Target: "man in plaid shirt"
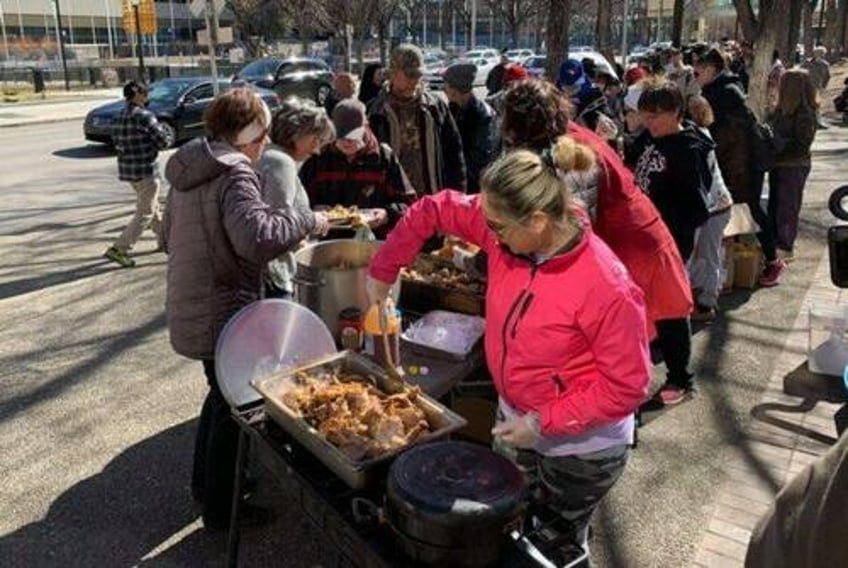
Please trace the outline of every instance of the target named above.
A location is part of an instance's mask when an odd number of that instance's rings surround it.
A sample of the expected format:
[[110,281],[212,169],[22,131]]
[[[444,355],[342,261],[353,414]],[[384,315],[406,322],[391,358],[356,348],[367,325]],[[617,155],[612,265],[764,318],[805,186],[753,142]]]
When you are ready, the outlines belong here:
[[156,169],[158,151],[167,148],[174,142],[172,131],[158,122],[154,114],[145,108],[148,101],[148,89],[146,85],[131,80],[122,89],[127,103],[114,124],[112,137],[118,157],[119,179],[130,183],[136,194],[136,210],[129,223],[115,242],[105,253],[105,257],[126,268],[135,266],[135,262],[128,254],[146,228],[150,228],[157,236],[161,225],[161,216],[158,203],[159,185]]

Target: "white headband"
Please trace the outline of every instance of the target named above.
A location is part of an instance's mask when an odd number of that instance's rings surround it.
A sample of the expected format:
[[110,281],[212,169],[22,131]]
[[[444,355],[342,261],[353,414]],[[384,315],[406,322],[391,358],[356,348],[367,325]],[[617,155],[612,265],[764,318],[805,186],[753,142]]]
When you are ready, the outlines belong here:
[[257,94],[254,94],[261,104],[263,111],[263,115],[255,120],[240,131],[234,143],[235,147],[249,144],[253,142],[269,129],[271,122],[271,113],[265,101]]

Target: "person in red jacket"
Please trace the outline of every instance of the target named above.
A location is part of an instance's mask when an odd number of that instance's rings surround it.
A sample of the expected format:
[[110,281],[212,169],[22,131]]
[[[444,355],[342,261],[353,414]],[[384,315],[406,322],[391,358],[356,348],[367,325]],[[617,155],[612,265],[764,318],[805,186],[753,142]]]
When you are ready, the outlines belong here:
[[[649,197],[636,184],[632,174],[615,151],[595,133],[569,120],[569,102],[552,84],[542,81],[525,81],[514,86],[505,95],[501,134],[507,147],[524,147],[538,152],[546,148],[560,136],[565,135],[590,148],[596,156],[596,167],[590,172],[580,174],[568,173],[566,179],[575,193],[585,204],[592,218],[594,231],[615,253],[627,268],[632,278],[644,293],[651,340],[657,337],[655,326],[665,327],[664,322],[688,317],[693,307],[689,278],[675,241]],[[663,349],[669,378],[687,372],[688,354],[675,353],[673,349]],[[657,403],[680,402],[681,398],[673,399],[665,395],[677,393],[670,384],[657,394]],[[663,332],[658,339],[661,346],[671,342]]]
[[561,552],[565,555],[585,554],[585,536],[592,510],[621,474],[633,440],[634,413],[646,396],[650,375],[643,296],[618,258],[593,232],[586,214],[572,199],[568,186],[558,172],[591,169],[595,153],[565,136],[543,154],[520,149],[504,155],[488,168],[481,181],[482,194],[472,196],[449,190],[420,199],[399,222],[370,264],[368,288],[374,301],[386,298],[402,267],[411,265],[425,241],[435,233],[451,234],[480,247],[487,255],[487,275],[485,351],[488,368],[499,396],[498,421],[492,431],[497,447],[524,467],[530,478],[539,480],[572,528],[571,545]]

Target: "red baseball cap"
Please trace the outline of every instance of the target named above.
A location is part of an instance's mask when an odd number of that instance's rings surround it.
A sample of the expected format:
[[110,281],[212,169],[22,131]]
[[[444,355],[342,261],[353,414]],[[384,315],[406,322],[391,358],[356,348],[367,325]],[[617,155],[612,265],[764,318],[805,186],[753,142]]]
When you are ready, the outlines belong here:
[[624,81],[627,86],[631,85],[647,77],[647,71],[643,68],[639,66],[635,66],[627,70],[624,74]]
[[504,85],[511,83],[511,82],[525,80],[529,78],[529,74],[526,68],[519,64],[515,63],[508,63],[504,68],[503,76],[502,78]]

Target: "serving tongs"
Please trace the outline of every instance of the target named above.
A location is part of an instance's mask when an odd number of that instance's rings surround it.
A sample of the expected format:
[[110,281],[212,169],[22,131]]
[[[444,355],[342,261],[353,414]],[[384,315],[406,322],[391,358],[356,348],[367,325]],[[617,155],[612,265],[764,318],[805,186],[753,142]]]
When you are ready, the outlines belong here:
[[390,381],[392,390],[396,393],[402,393],[408,390],[409,388],[402,375],[398,372],[389,341],[387,306],[384,300],[377,300],[379,330],[382,338],[383,346],[385,353],[385,370]]

